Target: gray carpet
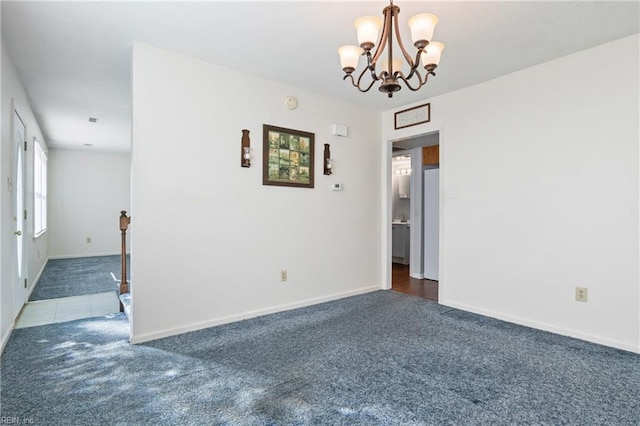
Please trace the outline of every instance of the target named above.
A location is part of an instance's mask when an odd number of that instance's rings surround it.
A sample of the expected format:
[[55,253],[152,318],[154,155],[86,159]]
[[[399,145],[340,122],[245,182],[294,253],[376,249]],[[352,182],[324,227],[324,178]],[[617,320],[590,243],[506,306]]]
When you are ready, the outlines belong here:
[[121,256],[115,256],[105,256],[49,260],[34,290],[29,299],[31,301],[91,294],[109,291],[118,291],[118,285],[110,274],[115,273],[116,278],[120,280],[121,268]]
[[128,325],[123,314],[38,327],[14,330],[2,358],[1,415],[27,417],[37,424],[118,425],[177,424],[200,425],[534,425],[640,425],[640,355],[596,345],[439,306],[432,302],[386,290],[378,292],[221,326],[134,346],[127,344]]

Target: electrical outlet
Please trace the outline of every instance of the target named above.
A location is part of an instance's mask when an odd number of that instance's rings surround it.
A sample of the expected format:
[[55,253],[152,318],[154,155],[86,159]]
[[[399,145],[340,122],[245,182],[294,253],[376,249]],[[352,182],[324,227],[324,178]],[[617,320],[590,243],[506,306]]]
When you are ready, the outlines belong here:
[[92,238],[91,237],[87,237],[86,239],[86,243],[89,244],[93,243],[92,242]]
[[588,288],[584,287],[577,287],[576,285],[575,290],[575,300],[578,301],[583,302],[587,302],[588,300]]
[[280,275],[281,281],[282,282],[288,281],[287,280],[287,270],[282,270],[281,273],[281,277]]

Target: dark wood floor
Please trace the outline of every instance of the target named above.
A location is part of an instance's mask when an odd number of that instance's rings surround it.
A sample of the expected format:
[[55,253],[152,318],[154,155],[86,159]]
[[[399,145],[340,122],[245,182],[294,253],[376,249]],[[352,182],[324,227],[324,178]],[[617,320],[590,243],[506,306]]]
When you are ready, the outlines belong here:
[[438,281],[423,279],[417,279],[409,276],[409,266],[395,263],[392,263],[392,289],[397,291],[403,293],[427,299],[438,302]]

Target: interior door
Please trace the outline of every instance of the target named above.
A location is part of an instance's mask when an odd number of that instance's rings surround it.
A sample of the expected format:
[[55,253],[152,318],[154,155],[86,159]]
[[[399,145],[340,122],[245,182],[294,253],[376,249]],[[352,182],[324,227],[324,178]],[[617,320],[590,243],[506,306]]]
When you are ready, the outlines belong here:
[[13,139],[12,147],[13,155],[12,161],[13,165],[12,169],[13,215],[14,226],[13,231],[13,281],[14,285],[13,300],[13,305],[14,319],[20,311],[25,301],[25,288],[26,278],[24,256],[25,218],[25,207],[24,196],[25,178],[24,158],[26,135],[26,126],[15,108],[13,108],[13,117],[12,121]]

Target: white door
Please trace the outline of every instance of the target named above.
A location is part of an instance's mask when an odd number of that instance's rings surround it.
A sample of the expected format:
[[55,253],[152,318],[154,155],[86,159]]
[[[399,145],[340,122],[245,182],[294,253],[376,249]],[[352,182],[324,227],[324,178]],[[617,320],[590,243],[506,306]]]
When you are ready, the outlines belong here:
[[14,319],[20,311],[25,301],[25,276],[24,247],[23,240],[25,236],[24,216],[25,214],[24,191],[25,182],[24,155],[26,136],[26,128],[24,123],[17,112],[14,107],[13,112],[12,128],[13,132],[13,142],[12,146],[13,154],[12,163],[13,161],[12,173],[13,217],[14,224],[13,231],[13,277],[14,281],[13,304]]
[[424,221],[424,252],[424,279],[439,280],[439,169],[428,169],[424,171],[424,180],[423,184],[424,196],[424,207],[423,211]]

